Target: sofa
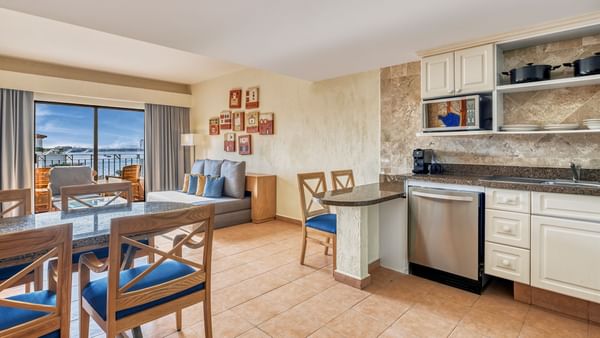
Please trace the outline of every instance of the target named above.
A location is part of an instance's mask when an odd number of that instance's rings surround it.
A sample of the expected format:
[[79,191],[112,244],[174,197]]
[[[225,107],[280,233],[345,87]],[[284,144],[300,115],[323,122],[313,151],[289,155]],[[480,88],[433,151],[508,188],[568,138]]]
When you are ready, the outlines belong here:
[[187,203],[193,205],[215,204],[215,220],[214,227],[217,228],[233,225],[252,222],[251,193],[246,188],[246,169],[245,162],[239,162],[224,160],[216,160],[206,159],[194,161],[190,174],[198,174],[206,176],[219,176],[224,178],[223,196],[218,198],[205,197],[187,193],[180,190],[174,191],[149,192],[146,197],[146,201],[163,201]]

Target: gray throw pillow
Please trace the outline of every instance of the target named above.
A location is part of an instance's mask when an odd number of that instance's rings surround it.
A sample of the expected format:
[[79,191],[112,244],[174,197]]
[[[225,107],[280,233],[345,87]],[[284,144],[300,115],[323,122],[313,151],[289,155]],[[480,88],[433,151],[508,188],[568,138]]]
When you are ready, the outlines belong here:
[[206,159],[204,163],[204,176],[221,176],[221,165],[222,167],[223,160],[214,160]]
[[245,192],[246,163],[242,161],[243,162],[237,162],[226,160],[222,163],[221,172],[221,177],[225,178],[223,193],[223,195],[231,197],[240,199],[244,198]]
[[193,165],[191,169],[191,174],[204,174],[205,164],[205,160],[196,160]]

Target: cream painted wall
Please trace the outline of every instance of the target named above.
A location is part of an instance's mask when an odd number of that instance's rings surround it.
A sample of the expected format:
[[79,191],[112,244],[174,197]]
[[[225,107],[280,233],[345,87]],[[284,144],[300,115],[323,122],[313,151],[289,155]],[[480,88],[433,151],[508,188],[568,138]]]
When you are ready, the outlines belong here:
[[[272,173],[277,175],[277,215],[301,219],[296,173],[326,170],[328,184],[331,187],[329,170],[352,168],[358,184],[378,182],[379,169],[380,130],[379,119],[379,70],[366,72],[319,82],[309,82],[268,72],[249,69],[226,75],[219,78],[203,82],[192,87],[192,129],[201,135],[197,149],[197,158],[226,159],[247,161],[247,172]],[[224,152],[223,135],[208,136],[208,119],[219,114],[221,110],[228,109],[228,91],[237,87],[245,88],[256,85],[260,86],[260,110],[264,112],[275,112],[275,135],[267,136],[252,134],[253,155],[245,156]]]

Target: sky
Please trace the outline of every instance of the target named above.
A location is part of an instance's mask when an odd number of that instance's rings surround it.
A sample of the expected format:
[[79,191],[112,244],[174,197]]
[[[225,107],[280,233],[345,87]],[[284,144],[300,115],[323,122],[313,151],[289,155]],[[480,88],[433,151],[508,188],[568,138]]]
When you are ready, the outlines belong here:
[[[36,133],[48,136],[44,141],[44,148],[51,148],[56,146],[93,147],[93,107],[41,103],[36,103]],[[144,136],[144,113],[140,111],[104,108],[98,108],[99,134],[99,148],[138,148],[139,142]]]

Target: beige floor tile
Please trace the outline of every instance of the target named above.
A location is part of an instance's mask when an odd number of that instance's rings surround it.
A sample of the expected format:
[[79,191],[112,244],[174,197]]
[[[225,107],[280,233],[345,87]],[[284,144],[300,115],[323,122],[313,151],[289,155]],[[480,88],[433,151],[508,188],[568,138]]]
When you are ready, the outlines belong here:
[[353,307],[353,309],[364,315],[369,316],[380,321],[385,324],[390,325],[412,306],[413,302],[406,301],[392,297],[384,296],[375,294],[368,297]]
[[489,337],[500,337],[505,338],[514,337],[518,337],[521,329],[523,325],[524,319],[519,320],[506,315],[505,315],[472,309],[463,319],[458,326],[465,329],[482,334]]
[[354,337],[359,338],[376,337],[387,328],[386,324],[373,318],[368,317],[361,313],[352,309],[350,309],[339,316],[327,324],[327,327],[345,337]]
[[270,272],[279,277],[285,279],[289,281],[293,281],[316,271],[316,269],[305,265],[300,265],[296,260],[287,264],[281,266],[275,269],[270,271]]
[[311,312],[307,312],[305,307],[298,306],[275,317],[258,326],[260,329],[273,337],[286,337],[290,338],[299,337],[305,337],[314,332],[326,323],[321,320],[319,313]]
[[384,331],[380,337],[426,337],[430,338],[437,337],[447,337],[451,333],[455,326],[454,322],[434,314],[426,310],[420,309],[409,309],[404,315],[385,331]]
[[[230,311],[227,311],[212,317],[213,337],[225,338],[232,337],[230,338],[236,337],[253,328],[253,326],[242,318]],[[175,332],[168,336],[168,338],[184,337],[189,338],[201,338],[205,337],[204,332],[204,323],[201,322],[193,326],[188,327],[179,332]]]
[[465,327],[464,327],[459,326],[454,329],[449,337],[452,338],[488,338],[490,337],[484,335],[480,332],[476,330],[469,329]]
[[511,298],[499,295],[482,295],[474,305],[473,308],[478,311],[483,311],[495,314],[499,314],[508,316],[518,320],[523,320],[527,314],[530,305],[515,301]]
[[592,324],[589,325],[588,337],[593,338],[600,338],[600,325]]
[[315,332],[308,337],[311,338],[340,338],[341,336],[339,333],[334,331],[330,329],[326,326],[323,326]]
[[532,306],[527,315],[522,329],[520,333],[520,337],[570,337],[577,338],[587,337],[589,324],[583,321],[569,318],[563,315],[540,309]]
[[257,328],[253,328],[238,336],[236,337],[241,338],[270,338],[270,336],[264,332]]
[[298,279],[293,282],[305,287],[314,289],[320,291],[324,290],[334,285],[338,284],[330,273],[322,270],[318,270]]

